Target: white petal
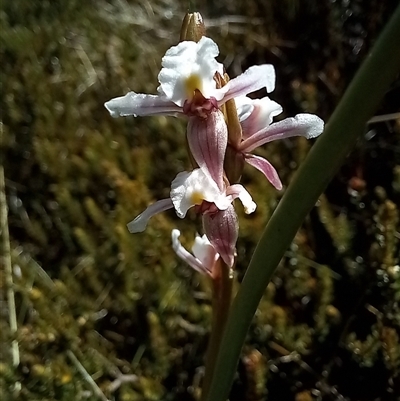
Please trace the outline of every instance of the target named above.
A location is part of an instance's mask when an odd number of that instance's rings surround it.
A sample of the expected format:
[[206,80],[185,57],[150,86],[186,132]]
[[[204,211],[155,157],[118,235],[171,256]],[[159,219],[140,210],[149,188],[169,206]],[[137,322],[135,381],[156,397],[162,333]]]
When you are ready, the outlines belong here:
[[253,107],[252,113],[241,120],[244,139],[260,130],[264,128],[269,126],[272,122],[274,117],[282,113],[283,109],[277,102],[273,101],[267,97],[259,99],[253,99],[251,100]]
[[230,205],[230,200],[219,189],[216,183],[200,169],[196,169],[191,172],[182,172],[177,175],[171,185],[171,198],[177,214],[179,218],[184,218],[189,208],[201,204],[204,200],[216,204],[218,208],[226,209]]
[[247,96],[240,96],[236,98],[235,99],[235,103],[237,110],[239,121],[242,122],[248,118],[254,110],[253,99],[252,99]]
[[159,114],[173,115],[183,111],[169,100],[164,97],[155,95],[139,94],[132,92],[126,93],[126,95],[112,99],[104,104],[104,105],[110,113],[112,117],[127,116],[143,116]]
[[206,235],[204,235],[201,237],[197,235],[194,243],[192,247],[192,251],[195,257],[202,262],[203,266],[205,266],[209,271],[213,271],[211,270],[219,256],[214,248],[209,241]]
[[244,73],[231,80],[221,89],[227,92],[220,103],[221,104],[230,99],[249,94],[265,87],[268,93],[273,91],[275,87],[275,71],[273,66],[268,64],[249,67]]
[[177,105],[182,107],[186,100],[190,100],[194,90],[197,89],[202,93],[205,98],[209,98],[215,94],[216,83],[213,78],[216,72],[222,73],[224,67],[214,59],[219,53],[218,47],[214,41],[206,37],[202,37],[198,43],[190,41],[181,42],[176,46],[170,48],[166,53],[162,60],[162,68],[158,77],[160,83],[159,92],[164,93],[166,97]]
[[157,202],[151,205],[143,212],[132,221],[127,224],[128,229],[130,233],[134,233],[143,232],[146,228],[148,222],[151,217],[161,212],[169,209],[173,207],[172,201],[169,197],[168,199],[164,199]]
[[225,194],[219,194],[219,195],[214,197],[213,202],[217,207],[220,211],[225,210],[231,205],[233,199]]
[[180,172],[172,182],[170,196],[177,214],[179,218],[184,218],[189,208],[193,207],[195,204],[191,198],[188,194],[188,180],[191,174],[190,172]]
[[288,118],[272,124],[268,127],[257,132],[246,139],[239,145],[239,149],[243,152],[250,152],[259,146],[275,140],[287,138],[295,136],[302,136],[308,139],[316,137],[321,134],[324,128],[324,121],[315,115],[309,114],[299,114],[292,118]]
[[188,252],[181,244],[179,240],[180,230],[174,229],[171,234],[172,240],[172,245],[175,252],[179,258],[185,262],[194,269],[199,272],[203,274],[210,274],[212,270],[207,268],[211,266],[205,265],[198,259]]

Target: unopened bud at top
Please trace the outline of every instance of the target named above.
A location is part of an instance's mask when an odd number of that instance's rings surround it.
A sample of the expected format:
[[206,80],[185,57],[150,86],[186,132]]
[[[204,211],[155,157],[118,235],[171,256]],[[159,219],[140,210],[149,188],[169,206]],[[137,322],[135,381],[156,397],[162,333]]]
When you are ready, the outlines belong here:
[[180,37],[180,41],[191,41],[198,42],[205,34],[205,26],[201,14],[197,12],[192,13],[187,13],[184,18],[182,25]]

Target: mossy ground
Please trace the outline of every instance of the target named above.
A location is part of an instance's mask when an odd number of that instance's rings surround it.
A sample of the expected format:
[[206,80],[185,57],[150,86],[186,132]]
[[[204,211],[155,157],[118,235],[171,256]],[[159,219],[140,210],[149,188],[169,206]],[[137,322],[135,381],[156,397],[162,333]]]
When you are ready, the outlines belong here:
[[[170,231],[178,226],[187,246],[201,227],[193,214],[181,222],[172,212],[153,218],[145,234],[130,235],[125,225],[152,201],[166,197],[171,180],[189,165],[185,147],[185,120],[161,117],[111,119],[102,103],[130,91],[154,93],[162,54],[179,39],[180,24],[188,4],[180,1],[3,1],[1,8],[1,102],[3,133],[1,147],[5,178],[18,330],[14,338],[9,331],[4,269],[1,273],[1,315],[0,386],[4,400],[138,400],[195,400],[199,392],[210,317],[209,283],[178,260],[171,249]],[[302,226],[265,293],[245,345],[230,400],[393,400],[400,385],[400,270],[399,266],[400,128],[399,120],[366,125],[365,135]],[[319,114],[326,122],[351,79],[398,2],[325,1],[254,1],[209,2],[198,9],[205,17],[209,35],[220,45],[222,61],[232,77],[254,63],[274,63],[277,71],[277,88],[271,97],[283,105],[287,117],[303,111]],[[257,213],[241,218],[237,273],[239,282],[259,235],[281,196],[254,170],[248,168],[242,180],[258,204]],[[309,141],[292,139],[259,149],[276,166],[286,186],[309,149]],[[400,110],[399,82],[390,89],[377,115]],[[17,339],[21,361],[17,369],[12,367],[9,344]],[[15,381],[22,385],[18,396],[13,391]],[[97,392],[84,372],[98,385]]]

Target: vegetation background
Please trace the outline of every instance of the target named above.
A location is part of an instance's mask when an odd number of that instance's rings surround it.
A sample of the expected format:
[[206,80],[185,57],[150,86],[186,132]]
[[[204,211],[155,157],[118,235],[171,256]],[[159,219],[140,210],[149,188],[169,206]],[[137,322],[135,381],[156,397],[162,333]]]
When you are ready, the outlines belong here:
[[[208,282],[178,260],[171,249],[170,231],[178,226],[188,247],[200,227],[193,214],[181,222],[172,212],[153,218],[145,234],[130,235],[125,225],[152,201],[166,197],[171,180],[189,165],[185,148],[185,120],[161,117],[111,119],[102,103],[130,91],[155,93],[162,54],[178,41],[181,22],[188,4],[181,0],[128,1],[123,0],[53,1],[3,0],[0,8],[2,156],[8,212],[9,237],[1,231],[2,246],[10,244],[18,329],[16,333],[10,332],[5,269],[0,272],[1,317],[0,384],[2,400],[110,400],[121,401],[154,400],[196,400],[199,393],[210,318],[210,296]],[[395,400],[400,386],[400,269],[399,265],[400,143],[400,121],[393,120],[366,124],[365,135],[302,226],[265,293],[244,347],[230,401]],[[277,71],[277,87],[271,97],[283,105],[287,117],[303,111],[319,114],[326,122],[398,2],[393,0],[323,0],[318,2],[293,0],[223,0],[202,2],[198,10],[204,15],[209,35],[220,45],[220,58],[232,78],[253,64],[273,63]],[[241,218],[237,273],[239,283],[260,233],[281,197],[256,170],[247,169],[242,180],[258,204],[257,213]],[[276,166],[286,186],[312,144],[301,138],[272,143],[259,151]],[[397,112],[400,107],[400,81],[395,82],[377,115]],[[10,344],[17,339],[21,364],[13,367]],[[1,255],[4,268],[9,253],[4,246]]]

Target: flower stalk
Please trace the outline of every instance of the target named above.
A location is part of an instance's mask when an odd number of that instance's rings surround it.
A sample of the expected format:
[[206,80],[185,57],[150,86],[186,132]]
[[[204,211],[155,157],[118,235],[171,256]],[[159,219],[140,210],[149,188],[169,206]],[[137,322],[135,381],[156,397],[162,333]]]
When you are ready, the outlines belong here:
[[218,262],[215,266],[212,279],[212,318],[210,335],[207,350],[205,368],[205,374],[202,389],[202,400],[206,400],[207,396],[214,372],[216,360],[228,316],[232,298],[232,292],[234,275],[232,270],[220,258]]

